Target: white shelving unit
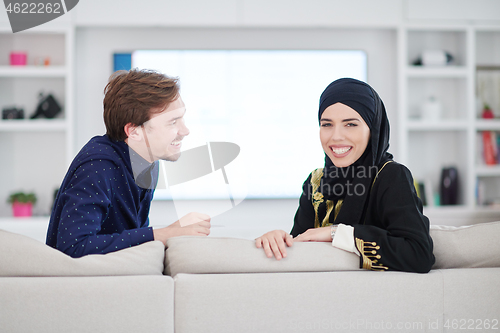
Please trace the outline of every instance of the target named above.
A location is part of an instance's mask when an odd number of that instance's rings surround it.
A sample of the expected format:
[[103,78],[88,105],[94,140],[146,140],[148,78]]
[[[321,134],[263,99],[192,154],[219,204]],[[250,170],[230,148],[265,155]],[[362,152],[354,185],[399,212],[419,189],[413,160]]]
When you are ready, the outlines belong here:
[[[481,27],[473,22],[454,25],[434,25],[423,22],[416,24],[404,23],[394,28],[397,32],[398,72],[398,123],[392,125],[397,131],[398,149],[396,159],[409,167],[416,179],[420,181],[430,180],[433,192],[438,193],[441,168],[448,166],[457,166],[459,173],[459,205],[455,207],[428,207],[432,212],[445,211],[479,211],[491,208],[479,206],[500,199],[500,166],[486,166],[482,163],[478,137],[481,131],[488,130],[500,132],[500,120],[483,120],[478,118],[480,107],[476,93],[477,71],[500,71],[500,26]],[[52,92],[63,106],[63,113],[56,119],[0,121],[0,151],[2,158],[0,165],[0,217],[10,217],[10,208],[5,201],[9,193],[18,190],[36,191],[39,198],[35,213],[48,215],[53,193],[59,185],[73,156],[74,125],[73,118],[74,27],[52,29],[41,27],[14,34],[8,29],[0,30],[0,107],[11,106],[23,107],[28,118],[33,112],[37,104],[37,96],[40,91]],[[454,61],[451,65],[440,67],[414,66],[413,62],[426,49],[443,49],[454,55]],[[431,94],[440,100],[442,107],[442,116],[437,120],[424,119],[421,115],[421,105]],[[9,53],[15,50],[28,52],[28,66],[12,67],[8,65]],[[34,66],[33,57],[49,56],[52,64],[47,67]],[[482,184],[483,190],[482,198],[478,203],[477,192],[478,184]],[[500,106],[493,110],[500,116]]]
[[[500,28],[484,27],[478,27],[475,31],[474,55],[475,59],[474,65],[475,69],[475,73],[474,77],[476,89],[475,90],[476,105],[475,112],[475,133],[476,147],[480,150],[481,134],[482,131],[491,131],[500,133],[500,119],[479,119],[483,104],[488,103],[493,110],[497,118],[500,116]],[[478,205],[487,205],[492,203],[498,206],[500,203],[500,165],[485,165],[484,160],[481,155],[481,151],[479,151],[475,162],[475,176],[477,177],[478,191]],[[479,74],[486,73],[496,75],[496,86],[477,88],[483,85],[479,81]]]
[[[491,69],[500,71],[500,28],[468,26],[421,26],[409,25],[400,27],[398,33],[398,50],[399,60],[398,69],[400,93],[398,122],[400,147],[398,159],[408,166],[417,180],[431,184],[433,193],[439,193],[440,171],[443,167],[456,166],[459,174],[459,196],[458,209],[477,209],[481,206],[500,200],[500,166],[484,166],[478,134],[483,130],[500,131],[500,120],[484,120],[479,118],[480,109],[476,87],[476,77],[477,69],[486,70]],[[450,64],[441,67],[417,66],[412,64],[424,50],[444,50],[452,54],[454,61]],[[424,101],[432,96],[441,102],[442,114],[438,120],[426,119],[422,112]],[[500,108],[496,112],[500,117]]]
[[[0,166],[0,216],[7,217],[11,215],[11,207],[6,202],[8,195],[16,191],[34,191],[39,199],[34,209],[35,215],[46,215],[50,213],[54,190],[60,185],[73,154],[73,67],[74,27],[46,28],[42,26],[14,34],[8,29],[0,29],[0,107],[16,107],[24,109],[25,120],[0,120],[0,152],[2,159]],[[62,112],[53,119],[29,119],[38,104],[38,94],[43,93],[51,93],[62,106]],[[9,56],[12,51],[27,52],[27,66],[9,66]],[[46,66],[35,66],[35,57],[50,58],[50,64]]]

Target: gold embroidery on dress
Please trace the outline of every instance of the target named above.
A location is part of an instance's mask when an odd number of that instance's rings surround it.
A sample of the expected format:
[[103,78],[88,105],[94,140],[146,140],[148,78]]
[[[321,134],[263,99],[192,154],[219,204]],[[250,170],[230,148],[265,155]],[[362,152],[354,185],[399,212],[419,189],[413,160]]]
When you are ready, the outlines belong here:
[[[312,172],[311,181],[310,181],[312,188],[312,202],[315,212],[315,220],[314,227],[319,228],[320,226],[318,213],[319,207],[324,201],[324,197],[322,193],[318,191],[321,181],[323,174],[323,168],[318,168]],[[321,224],[321,227],[324,227],[332,225],[330,222],[330,216],[333,210],[334,212],[334,220],[336,219],[339,212],[342,206],[343,200],[338,200],[334,208],[333,200],[326,200],[326,215]]]
[[323,218],[322,225],[320,226],[324,227],[332,225],[329,221],[331,213],[333,210],[333,201],[329,200],[327,200],[326,203],[327,212],[324,219]]
[[[388,269],[388,267],[382,265],[377,261],[382,258],[377,252],[381,247],[375,243],[377,242],[366,242],[359,238],[355,238],[356,245],[362,257],[363,263],[363,268],[365,269],[372,270],[383,271]],[[377,173],[372,183],[372,189],[378,176],[385,166],[394,161],[387,161]]]
[[377,178],[379,174],[383,169],[386,165],[394,161],[387,161],[377,173],[372,183],[372,187],[371,185],[372,189],[374,185]]
[[327,213],[322,223],[322,227],[330,226],[334,224],[330,222],[330,216],[332,211],[334,211],[334,221],[336,221],[336,219],[339,213],[343,203],[343,199],[339,199],[335,205],[335,207],[333,210],[333,201],[329,200],[326,201],[327,209]]
[[312,202],[315,212],[315,220],[314,227],[317,228],[319,227],[318,209],[320,204],[324,202],[322,193],[318,191],[323,173],[323,168],[318,168],[312,172],[311,181],[310,181],[312,188]]
[[378,263],[378,259],[382,259],[381,258],[377,251],[381,248],[376,242],[367,242],[355,237],[356,244],[359,251],[362,257],[363,263],[363,268],[365,269],[372,270],[383,271],[389,268]]
[[343,203],[343,199],[339,199],[336,204],[335,207],[334,219],[335,221],[339,213]]

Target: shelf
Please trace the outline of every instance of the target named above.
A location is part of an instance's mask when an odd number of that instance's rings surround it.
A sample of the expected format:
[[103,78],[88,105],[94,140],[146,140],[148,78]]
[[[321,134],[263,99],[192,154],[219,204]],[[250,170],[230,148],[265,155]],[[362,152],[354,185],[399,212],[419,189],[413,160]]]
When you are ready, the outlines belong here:
[[476,166],[476,175],[482,177],[493,177],[500,176],[500,165],[493,165],[489,166],[485,165],[480,165]]
[[500,70],[500,65],[498,64],[487,64],[479,65],[480,64],[476,65],[476,70],[479,71],[493,71]]
[[12,224],[18,224],[22,223],[27,224],[27,223],[34,224],[42,224],[47,225],[49,221],[50,217],[51,216],[33,216],[29,217],[0,217],[0,224],[5,224],[3,225]]
[[468,125],[465,121],[455,120],[442,120],[438,122],[425,121],[421,120],[409,120],[408,123],[408,129],[412,131],[458,131],[467,129]]
[[42,77],[46,78],[53,77],[65,77],[67,74],[67,70],[66,66],[46,66],[48,67],[40,66],[0,66],[0,77]]
[[406,69],[408,77],[423,78],[466,78],[468,74],[467,68],[463,66],[432,67],[410,66]]
[[481,119],[476,121],[476,129],[479,131],[489,130],[494,131],[500,131],[500,120],[491,119],[489,120],[485,120]]
[[22,119],[18,120],[0,120],[0,132],[30,131],[63,131],[67,130],[68,125],[65,119]]
[[23,235],[32,238],[41,242],[41,243],[45,243],[46,236],[49,222],[49,216],[36,216],[32,217],[0,217],[0,229],[10,232]]

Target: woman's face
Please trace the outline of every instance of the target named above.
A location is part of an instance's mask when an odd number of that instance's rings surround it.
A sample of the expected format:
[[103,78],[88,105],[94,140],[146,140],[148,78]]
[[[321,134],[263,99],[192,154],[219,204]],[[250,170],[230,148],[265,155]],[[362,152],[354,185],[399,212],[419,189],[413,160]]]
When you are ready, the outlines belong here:
[[361,116],[352,108],[342,103],[338,102],[325,109],[321,116],[320,123],[320,138],[323,149],[336,167],[345,167],[350,165],[360,158],[366,148],[370,138],[370,129]]

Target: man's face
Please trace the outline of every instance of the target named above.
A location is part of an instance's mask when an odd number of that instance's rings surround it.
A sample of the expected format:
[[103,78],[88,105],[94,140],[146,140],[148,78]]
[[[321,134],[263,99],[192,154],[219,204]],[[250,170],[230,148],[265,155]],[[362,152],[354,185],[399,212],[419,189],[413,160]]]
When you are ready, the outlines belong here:
[[148,157],[154,161],[161,159],[171,161],[176,161],[180,156],[181,140],[189,134],[189,129],[185,126],[183,117],[186,111],[185,106],[180,96],[168,106],[163,112],[153,115],[150,120],[143,124],[142,130],[147,144],[149,144],[150,150],[148,148]]

